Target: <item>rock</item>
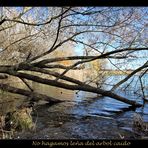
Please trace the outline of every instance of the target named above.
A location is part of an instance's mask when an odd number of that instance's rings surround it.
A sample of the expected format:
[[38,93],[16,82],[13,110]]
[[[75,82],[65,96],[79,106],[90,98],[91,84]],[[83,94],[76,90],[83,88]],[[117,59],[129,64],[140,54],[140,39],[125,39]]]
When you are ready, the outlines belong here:
[[133,123],[133,127],[134,129],[142,132],[146,132],[147,134],[148,130],[148,123],[143,121],[143,119],[141,115],[136,113],[134,115]]
[[35,125],[32,119],[31,115],[32,109],[30,108],[24,108],[20,109],[16,111],[7,113],[5,120],[6,124],[5,128],[8,130],[14,129],[15,130],[22,130],[22,131],[26,130],[30,130],[34,129]]

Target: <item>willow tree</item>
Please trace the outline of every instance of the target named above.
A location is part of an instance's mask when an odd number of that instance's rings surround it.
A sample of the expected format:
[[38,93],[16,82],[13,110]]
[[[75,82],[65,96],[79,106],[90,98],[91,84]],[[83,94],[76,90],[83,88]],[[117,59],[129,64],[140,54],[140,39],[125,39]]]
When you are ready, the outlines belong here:
[[[119,83],[124,83],[130,77],[139,72],[147,71],[148,63],[145,61],[141,61],[142,65],[133,69],[133,72],[128,75],[127,78],[117,84],[110,90],[105,90],[88,84],[84,81],[80,81],[66,75],[70,71],[77,68],[82,65],[97,60],[107,60],[120,71],[119,62],[114,63],[113,61],[115,60],[124,62],[124,66],[132,60],[140,61],[139,53],[147,54],[146,25],[146,13],[147,8],[126,8],[88,7],[28,7],[14,7],[16,8],[3,7],[1,12],[0,29],[0,49],[1,47],[0,55],[1,63],[0,68],[1,78],[5,79],[11,76],[19,78],[27,85],[28,89],[26,90],[14,87],[13,85],[1,83],[0,88],[2,90],[27,96],[36,99],[34,100],[44,99],[50,102],[60,102],[56,99],[36,92],[29,85],[26,80],[32,81],[48,85],[62,88],[70,90],[77,90],[91,92],[107,96],[134,106],[142,106],[138,103],[113,92],[119,85]],[[85,55],[80,55],[86,47],[90,51]],[[63,49],[64,54],[60,57],[57,53]],[[64,70],[59,72],[52,70],[57,68]],[[54,77],[42,77],[42,74]],[[75,54],[74,49],[77,49],[79,54]],[[58,80],[63,80],[62,82]]]

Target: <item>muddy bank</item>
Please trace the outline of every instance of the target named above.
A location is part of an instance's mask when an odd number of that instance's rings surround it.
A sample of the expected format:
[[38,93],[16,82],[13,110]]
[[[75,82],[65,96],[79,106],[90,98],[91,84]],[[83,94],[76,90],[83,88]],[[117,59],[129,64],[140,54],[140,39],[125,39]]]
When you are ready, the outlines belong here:
[[[136,133],[133,129],[133,118],[134,111],[129,111],[125,113],[119,114],[109,115],[111,116],[103,115],[90,115],[85,115],[79,114],[81,115],[74,114],[72,113],[73,107],[72,103],[71,105],[70,103],[65,105],[61,103],[62,104],[55,105],[51,107],[47,105],[43,105],[38,107],[34,112],[33,117],[34,117],[34,121],[36,121],[36,131],[32,132],[19,133],[15,135],[15,138],[26,139],[142,139],[142,137],[144,137],[148,136],[146,133]],[[63,105],[64,106],[64,110],[65,111],[61,112],[61,105],[63,109]]]

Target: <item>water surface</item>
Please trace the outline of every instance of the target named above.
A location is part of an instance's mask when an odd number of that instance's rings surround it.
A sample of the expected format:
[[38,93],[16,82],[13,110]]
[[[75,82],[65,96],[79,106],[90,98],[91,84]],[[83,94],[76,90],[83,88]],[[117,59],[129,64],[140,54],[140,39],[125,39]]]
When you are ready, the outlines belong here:
[[[79,91],[70,91],[62,89],[35,83],[32,84],[32,85],[36,91],[40,91],[44,94],[49,95],[62,100],[66,100],[66,102],[59,103],[52,106],[48,104],[43,104],[39,106],[36,106],[34,111],[32,115],[34,120],[36,123],[36,131],[32,132],[18,133],[15,138],[32,139],[39,139],[37,138],[46,139],[121,139],[122,136],[125,139],[139,139],[143,136],[148,136],[143,133],[138,133],[133,130],[133,116],[135,112],[141,114],[145,122],[148,122],[148,104],[146,104],[142,107],[138,108],[134,110],[128,110],[129,105],[111,98],[99,96],[95,94]],[[142,103],[142,99],[137,94],[133,94],[131,89],[138,90],[140,86],[135,79],[127,91],[123,91],[121,86],[119,91],[117,89],[116,93],[129,99],[138,101],[138,102]],[[110,81],[116,82],[120,80],[123,76],[113,76],[107,79],[106,83],[113,83]],[[145,76],[144,83],[147,87],[147,80]],[[109,86],[103,86],[106,90],[110,89]],[[126,109],[128,111],[122,111]]]

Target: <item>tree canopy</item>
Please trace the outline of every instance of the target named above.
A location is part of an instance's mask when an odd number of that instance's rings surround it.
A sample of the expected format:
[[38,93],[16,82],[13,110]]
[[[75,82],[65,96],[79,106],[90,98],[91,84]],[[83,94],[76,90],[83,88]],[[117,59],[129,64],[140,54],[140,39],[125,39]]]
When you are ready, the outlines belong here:
[[[24,89],[14,87],[13,84],[8,84],[0,83],[0,89],[13,93],[16,93],[27,96],[32,97],[37,100],[42,99],[48,100],[51,102],[58,102],[57,99],[35,92],[27,82],[27,80],[71,90],[78,90],[91,92],[110,97],[134,106],[141,106],[141,104],[121,96],[113,91],[117,88],[131,77],[140,72],[139,80],[145,75],[148,69],[148,64],[147,59],[148,55],[147,44],[147,8],[141,7],[134,8],[130,7],[70,7],[1,7],[0,22],[0,69],[1,79],[6,79],[11,76],[21,79],[27,86],[29,90],[22,90]],[[88,63],[92,65],[92,70],[96,71],[96,77],[100,76],[101,67],[113,70],[124,71],[128,76],[116,84],[114,84],[110,90],[99,88],[86,82],[86,80],[82,81],[67,75],[68,72],[75,69],[86,69]],[[125,71],[129,69],[133,71],[129,74]],[[89,80],[95,82],[96,78]],[[141,80],[141,86],[143,91],[143,85]],[[47,76],[45,79],[42,74]],[[132,64],[132,68],[128,66]]]

